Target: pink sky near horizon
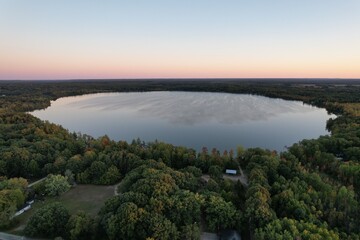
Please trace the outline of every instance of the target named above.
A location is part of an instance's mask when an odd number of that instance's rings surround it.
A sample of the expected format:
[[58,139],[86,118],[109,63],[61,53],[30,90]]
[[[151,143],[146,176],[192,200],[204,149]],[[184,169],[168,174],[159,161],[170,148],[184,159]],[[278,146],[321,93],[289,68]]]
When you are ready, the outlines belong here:
[[0,58],[0,79],[7,80],[21,80],[68,79],[135,78],[360,78],[360,67],[354,62],[343,62],[325,61],[322,63],[318,63],[302,61],[291,62],[267,61],[260,62],[252,61],[247,62],[242,60],[227,63],[219,61],[206,59],[194,61],[190,59],[186,62],[164,61],[154,60],[154,62],[146,61],[140,59],[127,62],[106,60],[99,61],[86,59],[52,59],[36,60],[30,56],[20,56],[18,61],[3,61]]
[[329,0],[305,0],[301,2],[283,0],[273,3],[264,0],[248,1],[230,1],[225,4],[218,1],[209,0],[169,2],[162,0],[147,1],[139,0],[139,5],[132,2],[109,0],[106,4],[101,1],[87,1],[83,0],[55,2],[43,0],[28,1],[22,0],[0,0],[0,80],[86,79],[120,78],[360,78],[360,2],[356,0],[343,1]]

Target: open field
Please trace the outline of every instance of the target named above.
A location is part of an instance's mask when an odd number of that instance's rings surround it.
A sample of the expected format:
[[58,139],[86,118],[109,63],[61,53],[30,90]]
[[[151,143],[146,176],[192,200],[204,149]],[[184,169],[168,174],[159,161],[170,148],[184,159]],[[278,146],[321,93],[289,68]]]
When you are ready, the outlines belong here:
[[63,203],[67,208],[70,212],[70,214],[74,214],[78,211],[84,211],[96,217],[96,215],[103,205],[105,201],[114,195],[114,186],[84,185],[79,185],[69,191],[58,198],[57,200]]
[[78,185],[59,197],[53,198],[48,198],[43,201],[36,201],[32,206],[31,210],[28,211],[17,217],[18,224],[12,229],[8,231],[10,233],[21,234],[27,222],[34,213],[40,208],[49,203],[54,202],[59,202],[63,203],[65,207],[69,210],[70,214],[74,214],[79,211],[83,211],[93,216],[96,216],[98,212],[104,204],[106,200],[114,195],[114,186],[85,185]]

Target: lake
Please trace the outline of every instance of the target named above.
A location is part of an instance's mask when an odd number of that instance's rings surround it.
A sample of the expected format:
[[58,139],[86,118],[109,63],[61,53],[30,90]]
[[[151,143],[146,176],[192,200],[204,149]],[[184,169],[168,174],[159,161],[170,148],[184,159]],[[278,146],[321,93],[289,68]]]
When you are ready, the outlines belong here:
[[215,147],[221,151],[235,149],[239,145],[246,147],[260,147],[280,151],[285,150],[285,146],[289,146],[303,139],[309,139],[328,134],[325,128],[327,119],[337,117],[327,114],[326,110],[308,105],[298,101],[290,101],[259,96],[243,94],[215,93],[203,92],[166,92],[159,92],[103,93],[61,98],[52,102],[50,107],[32,112],[34,116],[60,125],[72,132],[79,132],[96,137],[106,135],[115,140],[125,140],[130,142],[134,139],[139,138],[145,142],[157,140],[193,148],[199,151],[205,146],[210,150]]

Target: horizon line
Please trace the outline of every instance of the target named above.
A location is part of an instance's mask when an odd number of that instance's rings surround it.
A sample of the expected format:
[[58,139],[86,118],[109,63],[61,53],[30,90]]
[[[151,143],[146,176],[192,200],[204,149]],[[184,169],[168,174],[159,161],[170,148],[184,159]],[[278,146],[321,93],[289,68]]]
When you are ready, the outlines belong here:
[[86,80],[90,81],[103,80],[114,80],[112,81],[119,80],[360,80],[360,78],[346,78],[336,77],[332,78],[324,77],[271,77],[238,77],[240,78],[234,77],[179,77],[145,77],[143,78],[64,78],[42,79],[0,79],[0,81],[82,81]]

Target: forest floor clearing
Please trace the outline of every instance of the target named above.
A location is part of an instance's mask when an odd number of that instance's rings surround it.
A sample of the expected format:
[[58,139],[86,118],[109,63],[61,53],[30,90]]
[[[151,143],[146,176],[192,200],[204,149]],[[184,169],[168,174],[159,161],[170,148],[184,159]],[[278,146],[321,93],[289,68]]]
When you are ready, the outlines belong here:
[[47,198],[43,201],[37,200],[35,202],[30,210],[20,215],[16,218],[19,222],[16,226],[7,232],[15,234],[21,234],[31,216],[40,208],[50,203],[55,202],[59,202],[63,203],[65,207],[69,210],[70,214],[74,214],[79,211],[83,211],[92,216],[96,216],[99,211],[104,204],[106,200],[113,196],[114,196],[114,186],[88,185],[75,185],[77,186],[69,190],[69,191],[58,197],[52,198]]

